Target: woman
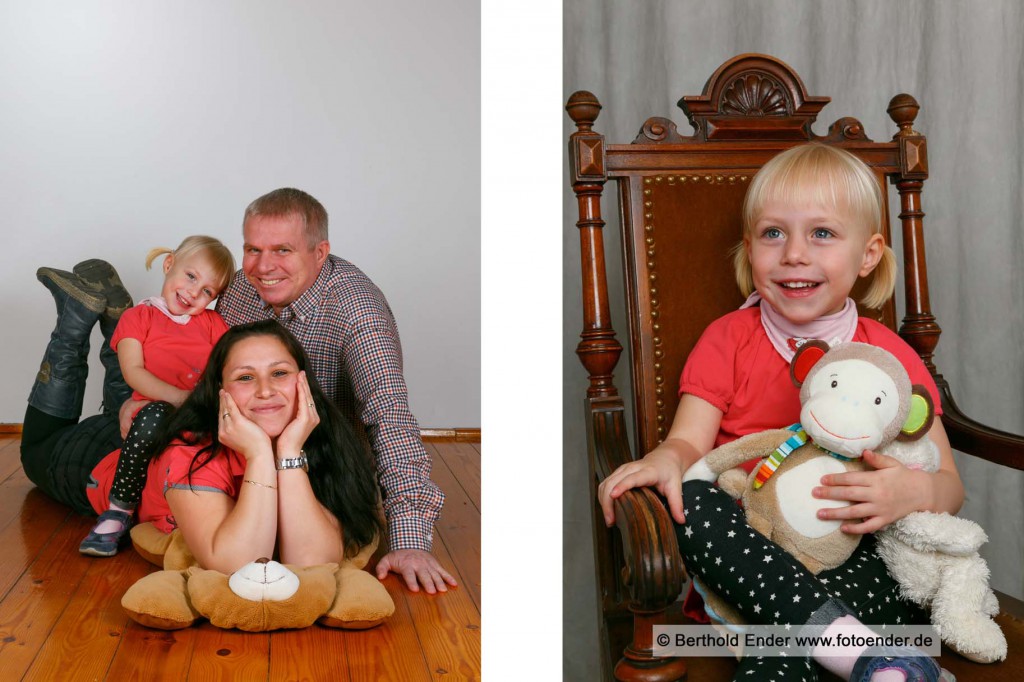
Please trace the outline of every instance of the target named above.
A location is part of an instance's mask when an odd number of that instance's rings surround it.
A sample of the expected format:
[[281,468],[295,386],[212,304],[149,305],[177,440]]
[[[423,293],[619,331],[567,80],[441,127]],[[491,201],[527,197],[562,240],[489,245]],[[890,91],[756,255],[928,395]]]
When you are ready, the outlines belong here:
[[275,546],[281,562],[302,565],[336,562],[367,544],[383,530],[373,464],[367,451],[358,443],[344,417],[324,396],[313,378],[306,374],[307,360],[301,345],[278,322],[263,321],[231,328],[213,348],[206,371],[190,397],[159,432],[155,450],[162,453],[152,462],[140,512],[141,521],[152,521],[167,532],[178,526],[201,566],[228,573],[257,558],[274,555]]

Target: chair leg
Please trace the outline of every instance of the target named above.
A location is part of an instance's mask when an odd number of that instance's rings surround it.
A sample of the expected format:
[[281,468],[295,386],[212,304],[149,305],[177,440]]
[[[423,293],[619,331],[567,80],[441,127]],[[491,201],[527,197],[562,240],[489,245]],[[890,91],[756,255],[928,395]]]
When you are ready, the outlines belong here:
[[666,623],[666,608],[651,611],[630,607],[634,618],[633,639],[623,652],[623,657],[615,666],[614,677],[621,682],[675,682],[686,677],[687,668],[684,658],[662,658],[653,656],[653,625]]

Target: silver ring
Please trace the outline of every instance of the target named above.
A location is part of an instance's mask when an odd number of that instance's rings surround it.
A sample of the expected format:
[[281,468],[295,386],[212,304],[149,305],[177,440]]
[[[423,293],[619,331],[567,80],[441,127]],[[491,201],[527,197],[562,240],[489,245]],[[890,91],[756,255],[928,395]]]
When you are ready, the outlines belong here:
[[231,414],[227,411],[225,411],[222,416],[225,418],[228,418],[230,415]]
[[311,408],[315,407],[315,403],[311,402],[307,405]]

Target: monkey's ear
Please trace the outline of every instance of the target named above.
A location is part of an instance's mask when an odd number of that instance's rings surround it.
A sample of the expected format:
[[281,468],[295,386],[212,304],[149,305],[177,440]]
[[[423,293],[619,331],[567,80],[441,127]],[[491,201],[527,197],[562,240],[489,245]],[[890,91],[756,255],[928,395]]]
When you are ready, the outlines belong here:
[[798,348],[791,362],[790,370],[791,378],[795,386],[801,387],[811,369],[824,355],[831,348],[825,341],[814,339],[809,339]]
[[929,431],[935,417],[933,401],[928,391],[924,386],[916,384],[912,387],[911,406],[907,419],[897,437],[900,441],[913,441],[921,438]]

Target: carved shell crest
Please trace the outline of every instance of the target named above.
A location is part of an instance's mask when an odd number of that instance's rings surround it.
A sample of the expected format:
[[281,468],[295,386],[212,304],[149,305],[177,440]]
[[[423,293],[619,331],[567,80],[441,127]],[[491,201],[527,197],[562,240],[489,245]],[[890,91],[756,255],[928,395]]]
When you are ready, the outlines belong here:
[[775,81],[760,74],[748,74],[737,79],[725,89],[722,100],[721,111],[725,114],[748,116],[782,116],[787,115],[787,103],[784,89]]

